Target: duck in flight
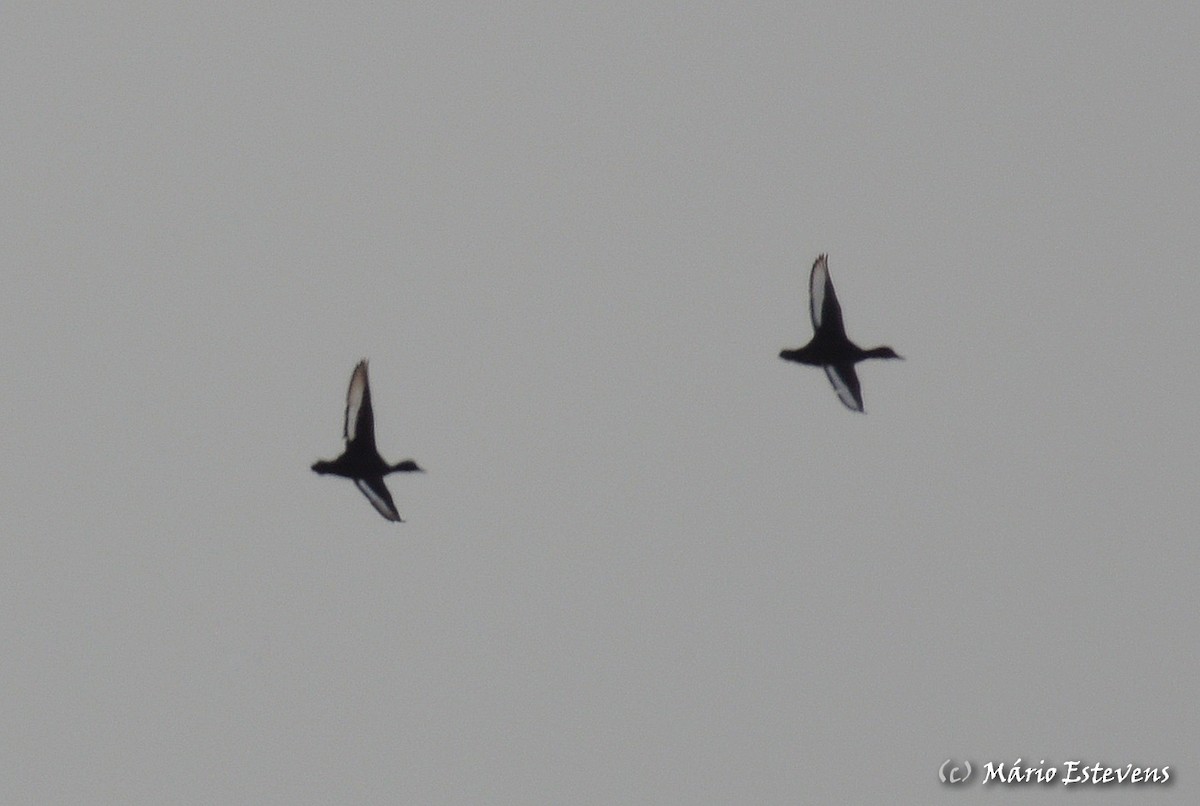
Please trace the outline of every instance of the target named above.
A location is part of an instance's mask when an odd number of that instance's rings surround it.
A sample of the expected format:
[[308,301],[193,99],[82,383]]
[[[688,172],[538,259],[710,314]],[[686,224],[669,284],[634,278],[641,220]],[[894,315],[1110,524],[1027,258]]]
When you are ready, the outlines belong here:
[[829,274],[826,255],[822,254],[813,263],[810,278],[810,311],[814,332],[813,338],[808,344],[798,349],[785,349],[779,354],[782,359],[823,368],[841,401],[852,411],[864,412],[860,383],[856,375],[855,364],[869,358],[887,358],[902,359],[890,347],[882,346],[864,350],[849,340],[846,335],[841,311]]
[[373,414],[368,383],[367,362],[364,358],[354,369],[348,390],[344,422],[345,449],[341,456],[331,461],[317,461],[311,469],[318,474],[330,474],[350,478],[384,518],[390,521],[403,522],[384,483],[384,476],[393,472],[423,472],[413,460],[406,460],[394,465],[388,465],[378,453],[375,442]]

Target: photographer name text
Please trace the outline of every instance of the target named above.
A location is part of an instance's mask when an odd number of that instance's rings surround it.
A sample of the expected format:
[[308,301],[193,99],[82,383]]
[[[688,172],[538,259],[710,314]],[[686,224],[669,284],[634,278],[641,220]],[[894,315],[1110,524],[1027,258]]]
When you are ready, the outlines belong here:
[[1170,766],[1152,767],[1142,767],[1131,764],[1116,767],[1076,760],[1066,761],[1059,765],[1046,765],[1044,758],[1038,765],[1024,765],[1020,757],[1012,763],[988,762],[982,768],[982,784],[994,783],[1003,785],[1024,784],[1049,784],[1058,781],[1067,786],[1080,785],[1165,784],[1170,781]]

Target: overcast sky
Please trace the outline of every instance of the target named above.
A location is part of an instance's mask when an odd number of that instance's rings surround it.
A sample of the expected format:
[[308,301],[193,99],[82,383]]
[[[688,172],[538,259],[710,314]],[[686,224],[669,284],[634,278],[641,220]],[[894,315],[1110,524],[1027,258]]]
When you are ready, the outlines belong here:
[[[1196,802],[1199,767],[1197,574],[1200,245],[1200,7],[1188,4],[695,4],[639,2],[462,4],[19,3],[0,14],[0,441],[1,800],[9,804],[150,803],[918,803],[983,800],[992,785],[948,793],[936,775],[944,759],[1171,766],[1172,786],[1082,793],[1056,785],[1006,793],[1022,802]],[[851,339],[892,346],[908,360],[860,364],[867,415],[846,411],[820,370],[779,361],[778,350],[808,341],[807,270],[826,251]],[[311,462],[339,454],[346,383],[360,358],[369,357],[380,453],[427,469],[388,479],[405,524],[386,523],[348,481],[310,473]]]

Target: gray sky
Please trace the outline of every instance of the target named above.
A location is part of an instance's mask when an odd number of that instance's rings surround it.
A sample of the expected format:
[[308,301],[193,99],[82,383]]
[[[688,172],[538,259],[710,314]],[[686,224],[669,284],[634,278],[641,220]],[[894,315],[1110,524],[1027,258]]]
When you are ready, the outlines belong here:
[[[1070,793],[1060,785],[1006,793],[1024,802],[1196,802],[1198,625],[1197,304],[1200,299],[1200,9],[1184,4],[905,4],[801,9],[789,2],[713,7],[644,3],[292,7],[277,4],[19,3],[0,19],[0,267],[0,437],[7,460],[0,489],[1,794],[5,803],[917,803],[982,800],[987,787],[945,793],[936,772],[944,759],[1172,765],[1172,786]],[[852,339],[893,346],[909,360],[860,365],[867,416],[845,411],[821,372],[776,358],[809,339],[806,272],[826,250]],[[312,475],[310,462],[338,454],[346,381],[359,358],[369,357],[380,451],[391,460],[414,456],[429,472],[388,481],[406,524],[385,523],[348,481]]]

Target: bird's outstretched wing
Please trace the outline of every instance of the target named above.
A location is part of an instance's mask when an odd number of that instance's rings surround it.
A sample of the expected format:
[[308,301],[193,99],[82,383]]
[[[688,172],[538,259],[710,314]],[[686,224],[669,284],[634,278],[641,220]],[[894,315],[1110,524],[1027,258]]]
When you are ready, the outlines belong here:
[[827,265],[827,255],[821,254],[814,263],[810,275],[810,313],[815,333],[823,330],[831,336],[845,335],[841,309],[836,296]]
[[355,368],[348,388],[344,424],[344,437],[348,443],[355,443],[360,447],[374,449],[375,442],[373,416],[367,373],[367,362],[364,358]]
[[854,411],[863,412],[864,409],[860,385],[853,363],[832,365],[825,365],[824,369],[832,385],[841,401],[849,408]]
[[388,521],[403,522],[381,477],[373,477],[368,479],[358,478],[354,480],[356,485],[381,515]]

